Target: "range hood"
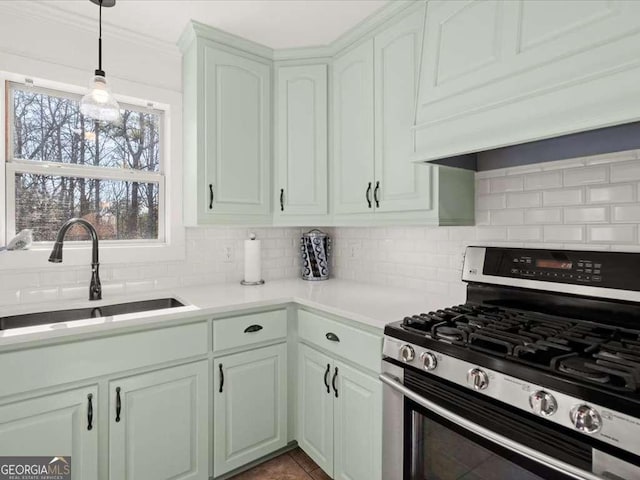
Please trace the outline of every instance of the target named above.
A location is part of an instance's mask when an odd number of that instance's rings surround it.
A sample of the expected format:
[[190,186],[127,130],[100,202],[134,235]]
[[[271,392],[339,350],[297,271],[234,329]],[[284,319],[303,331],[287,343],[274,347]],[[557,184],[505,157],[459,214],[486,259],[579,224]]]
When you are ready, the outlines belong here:
[[466,169],[476,171],[483,171],[580,157],[612,153],[629,150],[640,149],[640,122],[634,122],[540,140],[477,152],[426,161],[426,163]]

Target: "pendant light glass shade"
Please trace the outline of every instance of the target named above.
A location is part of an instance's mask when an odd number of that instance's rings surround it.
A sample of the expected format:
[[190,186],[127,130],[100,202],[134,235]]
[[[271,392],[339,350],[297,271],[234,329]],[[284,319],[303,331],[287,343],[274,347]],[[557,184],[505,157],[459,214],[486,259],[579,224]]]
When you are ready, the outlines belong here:
[[105,76],[97,74],[93,78],[91,83],[89,92],[81,99],[80,110],[83,115],[99,121],[110,122],[117,122],[120,118],[120,106],[113,96],[106,80]]
[[96,70],[88,92],[82,99],[80,105],[80,110],[83,115],[98,121],[107,122],[117,122],[120,118],[120,108],[118,103],[113,96],[107,83],[104,70],[102,68],[102,7],[111,7],[115,5],[115,0],[89,0],[99,6],[99,26],[98,49],[98,67]]

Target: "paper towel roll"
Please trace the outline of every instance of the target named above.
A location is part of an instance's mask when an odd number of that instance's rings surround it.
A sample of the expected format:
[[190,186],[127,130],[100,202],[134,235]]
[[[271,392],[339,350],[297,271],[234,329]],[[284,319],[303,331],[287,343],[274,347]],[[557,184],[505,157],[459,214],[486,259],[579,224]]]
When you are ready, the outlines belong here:
[[256,239],[254,234],[251,240],[245,240],[244,249],[244,281],[248,283],[258,282],[262,279],[261,270],[261,241]]

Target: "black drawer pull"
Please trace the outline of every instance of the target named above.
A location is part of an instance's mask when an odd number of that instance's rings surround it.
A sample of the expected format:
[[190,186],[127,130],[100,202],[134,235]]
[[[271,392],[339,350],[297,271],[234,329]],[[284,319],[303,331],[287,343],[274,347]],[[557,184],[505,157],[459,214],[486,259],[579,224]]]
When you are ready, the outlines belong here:
[[87,430],[92,430],[93,426],[92,424],[93,420],[93,408],[92,401],[93,395],[88,393],[87,397],[88,401],[87,418]]
[[279,197],[280,203],[280,207],[281,211],[284,211],[284,189],[281,189],[280,192],[280,199]]
[[261,325],[255,324],[247,327],[244,331],[244,333],[252,333],[257,332],[263,329],[263,328]]
[[220,381],[219,386],[219,393],[222,393],[223,391],[224,380],[223,365],[221,364],[219,364]]
[[328,332],[326,335],[326,337],[329,341],[338,342],[340,341],[339,337],[334,333],[332,332]]
[[379,201],[378,194],[380,186],[380,182],[378,181],[377,180],[376,185],[374,191],[374,199],[376,208],[379,208]]
[[338,367],[335,367],[335,371],[332,380],[332,386],[335,393],[335,398],[338,398],[338,391],[336,385],[336,381],[338,374]]
[[209,183],[210,202],[209,200],[209,209],[212,209],[213,207],[214,198],[213,185]]
[[121,393],[120,395],[121,389],[122,388],[118,387],[116,389],[116,416],[115,420],[116,422],[120,422],[121,416],[121,411],[122,407],[121,400]]
[[373,183],[369,182],[368,185],[365,195],[368,206],[368,208],[372,208],[371,198],[371,194],[372,184]]
[[324,376],[324,383],[326,387],[328,395],[330,392],[330,387],[328,378],[330,371],[330,364],[327,364],[327,367]]

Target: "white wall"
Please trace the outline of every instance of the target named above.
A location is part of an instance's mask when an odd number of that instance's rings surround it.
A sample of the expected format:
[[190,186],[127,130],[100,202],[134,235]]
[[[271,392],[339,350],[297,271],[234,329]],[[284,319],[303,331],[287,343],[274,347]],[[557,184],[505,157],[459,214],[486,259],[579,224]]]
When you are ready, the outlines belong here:
[[465,301],[465,288],[460,279],[464,249],[468,245],[482,245],[545,248],[608,250],[640,252],[640,150],[621,153],[476,173],[476,227],[334,228],[334,277],[393,286],[418,289],[440,297],[443,306]]

